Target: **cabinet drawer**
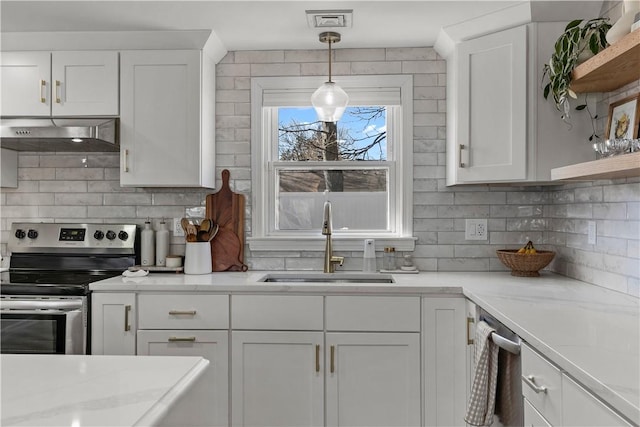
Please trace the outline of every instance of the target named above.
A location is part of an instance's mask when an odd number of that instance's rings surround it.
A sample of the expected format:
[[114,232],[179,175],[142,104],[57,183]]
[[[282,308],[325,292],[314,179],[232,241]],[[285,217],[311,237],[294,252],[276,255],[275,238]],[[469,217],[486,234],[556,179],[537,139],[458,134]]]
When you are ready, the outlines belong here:
[[[528,346],[523,343],[521,356],[522,364],[522,389],[523,395],[542,416],[552,425],[562,425],[562,375],[560,370]],[[538,391],[534,390],[534,387],[538,389]],[[544,387],[545,391],[540,390]]]
[[524,426],[527,427],[552,427],[537,410],[533,407],[529,401],[525,397],[524,402]]
[[280,296],[258,295],[234,295],[231,299],[231,315],[232,329],[265,330],[323,330],[323,296]]
[[395,331],[420,332],[420,297],[388,297],[366,296],[327,296],[326,301],[326,322],[327,330],[334,331],[376,331],[380,332]]
[[630,424],[623,419],[615,412],[600,401],[594,396],[577,383],[567,376],[563,374],[562,383],[563,413],[563,425],[568,426],[630,426]]
[[189,294],[140,294],[138,298],[138,310],[139,314],[138,329],[229,329],[229,295]]

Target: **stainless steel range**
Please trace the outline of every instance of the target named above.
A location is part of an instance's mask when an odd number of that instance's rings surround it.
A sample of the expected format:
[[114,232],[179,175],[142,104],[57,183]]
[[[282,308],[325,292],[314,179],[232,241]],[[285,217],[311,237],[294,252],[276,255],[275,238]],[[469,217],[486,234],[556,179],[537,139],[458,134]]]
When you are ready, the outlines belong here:
[[137,242],[137,226],[130,224],[77,224],[31,223],[23,222],[12,224],[8,247],[11,257],[9,270],[1,273],[0,284],[0,312],[1,338],[0,349],[1,353],[31,353],[90,354],[89,326],[90,312],[89,283],[118,275],[129,267],[136,264]]

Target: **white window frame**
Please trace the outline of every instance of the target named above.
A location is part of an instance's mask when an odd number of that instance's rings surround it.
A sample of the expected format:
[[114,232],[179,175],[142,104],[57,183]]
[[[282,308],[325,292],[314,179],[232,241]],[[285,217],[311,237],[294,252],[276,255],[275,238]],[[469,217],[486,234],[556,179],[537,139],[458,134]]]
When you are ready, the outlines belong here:
[[[273,127],[279,125],[267,107],[310,107],[310,96],[326,79],[322,77],[261,77],[251,79],[252,224],[251,235],[247,240],[251,250],[259,251],[323,250],[326,237],[321,235],[319,223],[317,233],[280,231],[274,232],[269,225],[275,214],[275,165],[282,166],[277,157],[277,142],[272,139],[276,134]],[[393,232],[374,232],[365,234],[361,232],[332,234],[334,250],[363,251],[363,238],[373,238],[376,242],[376,249],[380,250],[385,246],[393,246],[399,251],[414,251],[415,241],[413,234],[413,77],[409,75],[340,76],[334,80],[350,95],[354,106],[364,101],[371,105],[400,105],[394,112],[394,133],[391,137],[394,163],[388,170],[395,175],[389,177],[389,209],[395,209],[390,218],[394,218]],[[339,162],[342,169],[349,169],[349,162]],[[296,162],[287,162],[287,168],[297,168]],[[373,168],[381,162],[367,162]],[[333,162],[327,162],[327,166],[333,166]]]

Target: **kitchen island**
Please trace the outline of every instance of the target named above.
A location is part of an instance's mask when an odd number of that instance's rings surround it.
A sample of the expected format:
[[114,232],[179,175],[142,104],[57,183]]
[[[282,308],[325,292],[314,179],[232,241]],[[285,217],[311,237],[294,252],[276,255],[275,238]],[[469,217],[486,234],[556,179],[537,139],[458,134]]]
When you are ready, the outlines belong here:
[[2,411],[1,426],[68,426],[72,427],[162,425],[163,418],[178,405],[204,371],[209,362],[199,357],[86,356],[82,355],[1,355],[1,403]]
[[[393,274],[394,283],[322,283],[294,282],[267,283],[260,281],[271,272],[257,271],[242,273],[215,273],[207,275],[154,274],[141,278],[116,277],[92,284],[91,289],[96,292],[172,294],[210,293],[231,295],[232,301],[235,295],[259,294],[280,295],[372,295],[377,296],[466,297],[508,327],[539,352],[594,393],[608,405],[616,409],[634,424],[640,424],[640,301],[636,298],[549,272],[541,272],[541,278],[514,277],[505,272],[423,272],[419,274]],[[289,272],[293,277],[301,272]]]

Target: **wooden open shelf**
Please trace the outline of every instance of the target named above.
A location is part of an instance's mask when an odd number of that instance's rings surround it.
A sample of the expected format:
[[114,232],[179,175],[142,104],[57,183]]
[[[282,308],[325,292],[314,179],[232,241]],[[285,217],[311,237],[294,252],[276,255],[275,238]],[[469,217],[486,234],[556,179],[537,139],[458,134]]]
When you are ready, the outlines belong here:
[[551,170],[551,180],[572,180],[576,181],[581,180],[614,179],[640,176],[640,152],[626,154],[568,166],[557,168]]
[[640,29],[637,29],[575,68],[572,74],[571,88],[575,93],[596,92],[609,92],[617,89],[632,81],[640,79]]

